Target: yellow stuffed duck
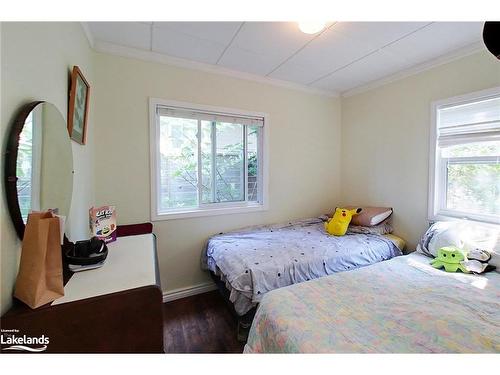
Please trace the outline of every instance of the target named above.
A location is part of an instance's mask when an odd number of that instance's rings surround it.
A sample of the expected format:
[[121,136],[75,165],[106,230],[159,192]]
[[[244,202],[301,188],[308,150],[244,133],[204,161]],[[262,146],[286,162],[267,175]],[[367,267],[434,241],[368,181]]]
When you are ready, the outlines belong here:
[[343,208],[336,208],[335,212],[332,218],[328,220],[328,221],[324,223],[325,229],[330,235],[341,236],[345,235],[347,231],[348,226],[353,216],[359,214],[362,210],[361,208],[357,208],[351,210]]

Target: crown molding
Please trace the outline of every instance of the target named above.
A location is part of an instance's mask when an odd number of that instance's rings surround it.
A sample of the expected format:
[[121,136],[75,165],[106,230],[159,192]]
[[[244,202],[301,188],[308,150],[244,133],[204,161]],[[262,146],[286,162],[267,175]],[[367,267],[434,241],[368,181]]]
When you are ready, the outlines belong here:
[[155,52],[128,47],[99,40],[92,40],[92,48],[98,52],[117,56],[126,57],[140,60],[168,65],[189,69],[197,70],[215,74],[223,75],[244,80],[256,82],[270,85],[328,97],[340,97],[337,92],[328,91],[290,82],[233,70],[223,67],[189,60],[175,57]]
[[83,30],[89,44],[90,48],[94,48],[95,41],[91,32],[89,26],[87,22],[80,22],[80,24]]
[[375,81],[370,82],[367,84],[359,86],[341,93],[341,97],[348,97],[363,93],[388,84],[420,73],[431,69],[479,52],[484,49],[484,44],[480,41],[464,47],[441,56],[437,58],[415,66],[406,69],[399,72]]

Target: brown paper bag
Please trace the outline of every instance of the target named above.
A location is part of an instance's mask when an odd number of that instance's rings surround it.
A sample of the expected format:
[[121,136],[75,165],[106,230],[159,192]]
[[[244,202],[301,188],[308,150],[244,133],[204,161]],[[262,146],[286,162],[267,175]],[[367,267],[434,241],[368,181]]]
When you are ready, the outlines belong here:
[[19,270],[15,286],[14,296],[34,309],[53,301],[58,298],[64,296],[61,247],[60,242],[60,227],[59,218],[55,217],[51,212],[34,212],[29,214],[22,243],[22,250]]

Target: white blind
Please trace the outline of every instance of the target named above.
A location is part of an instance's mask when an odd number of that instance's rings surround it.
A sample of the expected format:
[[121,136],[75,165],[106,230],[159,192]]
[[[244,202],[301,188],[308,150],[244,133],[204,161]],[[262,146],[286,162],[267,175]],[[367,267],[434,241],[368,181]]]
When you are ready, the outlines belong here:
[[445,147],[463,143],[500,140],[500,96],[483,99],[475,102],[443,107],[438,109],[438,143],[440,147]]
[[235,114],[221,113],[205,111],[201,111],[188,108],[157,106],[157,114],[161,116],[173,117],[178,118],[191,119],[214,122],[221,122],[238,124],[252,126],[264,126],[264,119],[261,117],[244,116]]

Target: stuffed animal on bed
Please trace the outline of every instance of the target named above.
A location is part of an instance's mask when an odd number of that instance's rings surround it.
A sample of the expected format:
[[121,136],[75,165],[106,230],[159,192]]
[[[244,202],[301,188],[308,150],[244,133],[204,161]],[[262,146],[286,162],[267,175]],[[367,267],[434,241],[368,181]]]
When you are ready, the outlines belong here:
[[477,248],[475,248],[469,251],[466,251],[454,246],[449,246],[447,247],[443,247],[438,250],[437,257],[431,261],[431,265],[436,268],[440,268],[444,267],[445,271],[450,272],[456,272],[460,269],[463,273],[471,273],[480,274],[494,269],[496,268],[487,262],[491,259],[491,255],[488,251]]
[[437,257],[430,264],[435,268],[444,268],[446,272],[456,272],[460,270],[464,273],[470,273],[465,267],[463,263],[467,262],[467,258],[465,254],[458,248],[453,246],[443,247],[438,250]]
[[335,212],[332,218],[328,220],[328,221],[324,223],[325,229],[330,235],[341,236],[345,235],[347,231],[349,223],[351,222],[352,216],[359,214],[362,210],[361,208],[357,208],[351,210],[343,208],[336,208]]

